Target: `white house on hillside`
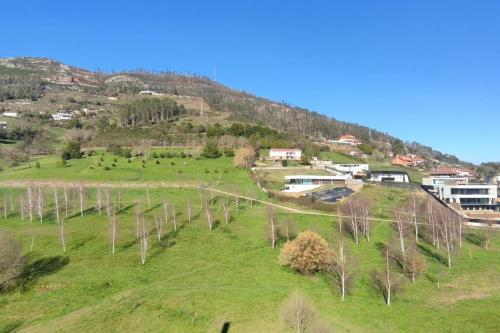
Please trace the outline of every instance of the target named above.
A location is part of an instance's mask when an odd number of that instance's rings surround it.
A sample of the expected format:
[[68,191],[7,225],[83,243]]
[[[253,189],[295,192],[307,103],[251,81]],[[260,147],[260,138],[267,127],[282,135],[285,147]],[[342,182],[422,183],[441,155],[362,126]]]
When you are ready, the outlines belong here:
[[409,177],[407,173],[403,171],[371,171],[368,176],[368,180],[376,182],[388,182],[405,183],[409,183]]
[[480,209],[493,210],[497,209],[497,185],[493,184],[439,184],[434,187],[436,195],[443,201],[447,203],[457,203],[465,210],[476,210]]
[[3,112],[3,116],[6,117],[17,118],[19,117],[19,113],[17,112],[9,111],[5,111],[7,112]]
[[53,120],[56,121],[70,120],[73,118],[73,114],[72,113],[64,112],[59,112],[57,113],[52,115]]
[[299,192],[311,190],[319,187],[323,185],[341,184],[345,184],[346,180],[351,178],[350,175],[333,176],[327,175],[291,175],[289,176],[284,176],[287,183],[283,192]]
[[353,175],[369,171],[369,165],[367,164],[334,164],[333,167],[337,170],[345,173],[349,173]]
[[272,160],[300,160],[302,156],[302,150],[298,149],[289,149],[275,148],[271,148],[269,154],[269,159]]

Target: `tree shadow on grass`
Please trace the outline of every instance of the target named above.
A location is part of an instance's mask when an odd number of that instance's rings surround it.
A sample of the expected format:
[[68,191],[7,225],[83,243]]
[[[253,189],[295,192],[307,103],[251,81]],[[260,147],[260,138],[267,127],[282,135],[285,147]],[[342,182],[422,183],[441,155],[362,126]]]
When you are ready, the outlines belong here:
[[22,321],[15,321],[10,323],[9,323],[3,327],[0,331],[0,333],[8,333],[16,331],[23,323]]
[[72,246],[72,249],[77,250],[84,246],[85,246],[85,244],[92,240],[96,238],[96,236],[92,236],[83,239]]
[[434,251],[425,246],[421,244],[417,244],[418,247],[421,252],[426,256],[437,261],[438,262],[444,264],[442,265],[447,265],[447,260],[440,254],[436,251]]
[[[84,216],[93,212],[97,212],[97,209],[94,207],[89,207],[91,208],[84,209],[83,212],[83,216]],[[80,217],[82,216],[78,206],[78,211],[73,213],[74,214],[68,215],[68,219],[77,218],[75,217]]]
[[23,291],[29,290],[36,283],[38,279],[44,276],[57,272],[69,263],[69,257],[65,256],[54,256],[52,257],[47,257],[39,259],[28,265],[24,267],[23,271],[20,276],[20,286]]
[[124,213],[128,211],[134,207],[136,206],[133,204],[129,205],[128,205],[120,208],[117,212],[117,214],[119,214]]
[[475,233],[467,233],[465,236],[465,240],[479,247],[483,247],[484,245],[485,239],[484,235],[482,235]]

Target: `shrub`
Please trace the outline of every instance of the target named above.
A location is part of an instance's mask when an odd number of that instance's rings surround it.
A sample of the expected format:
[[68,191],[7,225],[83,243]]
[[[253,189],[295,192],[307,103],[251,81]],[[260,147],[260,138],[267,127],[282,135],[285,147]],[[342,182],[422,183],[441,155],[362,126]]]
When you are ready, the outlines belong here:
[[207,141],[204,147],[201,155],[206,158],[218,158],[221,156],[221,152],[220,152],[216,141],[214,140],[207,140]]
[[281,163],[282,167],[287,167],[288,165],[288,161],[286,160],[282,160]]
[[160,158],[165,158],[165,153],[161,153],[160,156]]
[[175,165],[175,162],[171,161],[171,163],[170,163],[172,166]]
[[40,164],[38,160],[35,164],[35,167],[38,169],[40,169]]
[[95,168],[93,166],[89,166],[89,169],[93,170]]
[[186,158],[186,154],[182,151],[179,155],[179,157],[184,158]]
[[102,156],[100,159],[101,162],[105,160],[104,159]]
[[152,158],[158,158],[158,154],[155,152],[152,153]]
[[209,169],[205,168],[205,171],[204,169],[205,174],[209,174],[210,173]]
[[146,167],[145,164],[142,164],[142,168],[145,168]]
[[142,160],[142,164],[145,164],[146,162],[146,160]]
[[216,169],[215,168],[214,173],[218,173],[218,170]]
[[160,164],[160,161],[158,160],[156,160],[156,164]]
[[60,164],[62,166],[66,166],[67,164],[67,160],[65,159],[61,159]]
[[233,149],[229,148],[225,148],[224,151],[224,155],[227,157],[233,157],[235,156],[234,151]]
[[66,146],[63,151],[62,155],[62,159],[65,160],[74,159],[78,159],[82,158],[82,155],[80,143],[75,141],[70,141]]
[[184,172],[182,170],[178,170],[177,172],[178,174],[182,174]]
[[91,149],[87,151],[86,154],[86,155],[90,157],[91,156],[95,155],[95,150]]
[[112,167],[116,167],[116,164],[114,163],[113,162]]
[[229,172],[227,171],[229,170],[225,169],[223,171],[225,174]]
[[167,158],[172,158],[173,157],[172,153],[168,152],[166,155]]
[[280,263],[285,266],[288,266],[304,274],[312,274],[324,269],[327,268],[331,260],[331,252],[326,241],[317,233],[310,231],[306,231],[299,234],[296,239],[285,244],[280,254]]
[[108,166],[106,166],[105,165],[104,170],[108,171],[112,169]]
[[128,162],[128,163],[132,163],[131,159],[129,157]]

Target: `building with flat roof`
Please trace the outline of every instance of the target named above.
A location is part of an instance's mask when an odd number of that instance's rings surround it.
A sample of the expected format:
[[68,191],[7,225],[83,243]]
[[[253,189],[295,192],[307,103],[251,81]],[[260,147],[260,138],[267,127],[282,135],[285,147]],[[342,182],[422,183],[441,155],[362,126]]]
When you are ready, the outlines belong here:
[[462,209],[467,210],[498,210],[497,198],[498,190],[497,185],[493,184],[438,184],[434,186],[434,192],[439,199],[448,204],[459,204]]
[[369,171],[369,165],[367,164],[335,164],[334,163],[333,168],[339,171],[344,173],[348,173],[352,175],[356,175],[361,173],[365,173]]
[[302,154],[302,150],[300,149],[291,149],[275,148],[271,148],[269,152],[269,159],[272,160],[301,160]]
[[404,171],[395,171],[390,170],[386,171],[372,171],[368,173],[368,180],[370,181],[379,182],[408,183],[410,182],[409,177],[409,175]]
[[19,118],[19,113],[17,112],[10,111],[6,111],[1,114],[5,117],[15,118]]
[[326,185],[341,184],[345,184],[346,180],[351,178],[350,175],[298,175],[290,175],[285,177],[286,182],[283,192],[300,192],[310,190]]

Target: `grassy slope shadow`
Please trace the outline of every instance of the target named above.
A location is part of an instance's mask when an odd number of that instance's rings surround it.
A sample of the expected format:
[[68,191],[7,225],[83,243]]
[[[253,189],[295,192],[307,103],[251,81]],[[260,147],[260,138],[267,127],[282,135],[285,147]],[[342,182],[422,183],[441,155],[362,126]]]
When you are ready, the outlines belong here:
[[39,259],[30,264],[26,265],[20,276],[20,282],[21,290],[25,291],[33,287],[37,280],[41,277],[57,272],[69,263],[69,257],[63,256],[55,256],[51,257],[47,257]]

